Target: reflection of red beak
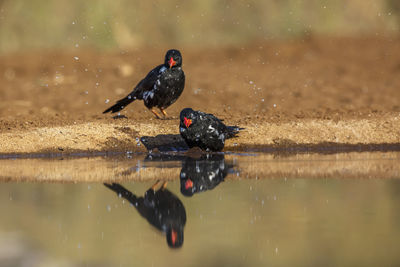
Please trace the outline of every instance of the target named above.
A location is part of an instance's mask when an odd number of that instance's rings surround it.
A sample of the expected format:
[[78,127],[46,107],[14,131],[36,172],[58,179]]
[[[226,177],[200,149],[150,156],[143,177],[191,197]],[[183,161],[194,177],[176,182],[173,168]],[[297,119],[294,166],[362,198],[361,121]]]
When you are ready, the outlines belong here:
[[172,245],[175,245],[177,238],[177,233],[174,229],[173,231],[172,229],[171,236]]
[[170,69],[175,65],[176,65],[176,60],[175,62],[172,56],[168,62]]
[[193,187],[193,183],[189,178],[185,183],[185,188],[186,190]]
[[192,120],[187,118],[188,117],[184,117],[184,123],[187,129],[192,123]]

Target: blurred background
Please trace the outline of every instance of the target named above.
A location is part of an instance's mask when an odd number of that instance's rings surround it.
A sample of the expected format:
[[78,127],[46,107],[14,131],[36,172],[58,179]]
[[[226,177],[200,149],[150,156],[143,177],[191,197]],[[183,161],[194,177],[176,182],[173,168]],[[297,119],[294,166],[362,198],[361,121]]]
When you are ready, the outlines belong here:
[[237,44],[263,40],[302,37],[316,34],[342,36],[391,34],[398,31],[400,23],[400,0],[278,0],[261,1],[251,0],[209,0],[201,1],[187,0],[156,1],[120,0],[115,1],[43,0],[32,1],[20,0],[0,0],[0,51],[4,53],[15,50],[53,47],[74,49],[79,47],[94,46],[100,48],[119,48],[148,46],[157,47],[160,43],[164,45],[182,44],[205,45],[222,45]]

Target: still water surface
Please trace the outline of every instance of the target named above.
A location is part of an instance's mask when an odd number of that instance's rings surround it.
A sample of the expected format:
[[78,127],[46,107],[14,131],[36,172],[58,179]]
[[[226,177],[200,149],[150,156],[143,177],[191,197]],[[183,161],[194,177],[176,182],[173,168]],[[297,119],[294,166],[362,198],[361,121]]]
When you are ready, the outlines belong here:
[[[400,182],[398,174],[399,154],[357,153],[352,161],[347,155],[320,155],[307,160],[307,156],[281,157],[262,155],[256,157],[219,155],[207,158],[170,157],[166,158],[141,156],[125,159],[98,159],[113,163],[106,169],[120,168],[117,176],[85,182],[84,178],[77,183],[65,180],[38,183],[26,178],[1,176],[3,181],[0,188],[0,211],[3,215],[0,221],[0,266],[258,266],[392,266],[400,264]],[[7,165],[19,163],[21,168],[31,160],[42,173],[31,176],[49,177],[53,168],[60,170],[59,164],[80,166],[78,170],[100,165],[91,165],[92,158],[49,161],[32,159],[22,160],[3,160],[3,170],[9,171]],[[168,224],[182,229],[182,235],[174,234],[175,243],[181,243],[179,248],[172,248],[167,243]],[[151,188],[159,180],[156,191],[168,180],[161,192],[163,196],[151,194]],[[121,197],[103,183],[114,183],[114,188],[127,191],[119,191]],[[141,180],[137,178],[137,172],[145,172]],[[329,175],[324,175],[324,170],[315,170],[321,165]],[[375,177],[370,177],[361,170],[367,170]],[[290,173],[278,168],[298,170]],[[83,161],[82,166],[69,160]],[[182,211],[186,219],[182,220]],[[146,199],[141,199],[147,192]]]

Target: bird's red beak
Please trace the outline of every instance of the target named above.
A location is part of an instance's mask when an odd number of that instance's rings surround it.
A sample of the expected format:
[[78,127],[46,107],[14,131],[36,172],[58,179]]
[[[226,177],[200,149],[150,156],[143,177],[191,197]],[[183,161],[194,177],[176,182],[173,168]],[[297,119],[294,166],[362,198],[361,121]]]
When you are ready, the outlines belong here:
[[193,187],[193,183],[192,180],[188,179],[185,183],[185,188],[186,190]]
[[184,117],[184,123],[187,129],[192,123],[192,120],[187,118],[188,117]]
[[172,229],[171,236],[172,245],[175,245],[177,238],[177,233],[174,229],[173,231]]
[[170,57],[170,60],[168,62],[170,68],[172,68],[175,64],[176,66],[176,61],[174,61],[173,57]]

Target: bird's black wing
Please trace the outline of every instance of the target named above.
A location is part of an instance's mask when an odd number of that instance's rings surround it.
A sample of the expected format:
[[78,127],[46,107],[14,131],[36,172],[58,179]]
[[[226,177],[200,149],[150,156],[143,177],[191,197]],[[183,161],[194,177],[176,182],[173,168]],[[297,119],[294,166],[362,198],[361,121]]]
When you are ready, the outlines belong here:
[[136,97],[138,99],[142,99],[143,95],[143,93],[147,91],[151,91],[153,89],[154,85],[158,79],[159,79],[161,74],[160,70],[162,67],[166,68],[163,64],[158,66],[149,72],[144,79],[141,80],[130,94],[132,97]]
[[143,94],[144,92],[152,90],[153,87],[156,81],[159,79],[160,75],[160,69],[166,66],[162,65],[159,65],[148,73],[145,78],[140,81],[136,86],[131,93],[122,99],[118,100],[114,105],[104,111],[103,114],[109,112],[113,113],[118,112],[124,108],[129,104],[135,100],[137,99],[141,99],[143,98]]
[[212,123],[217,129],[218,130],[226,134],[226,138],[228,139],[231,138],[236,137],[240,130],[244,130],[246,128],[242,128],[238,126],[228,126],[223,123],[221,119],[218,118],[212,114],[208,114],[208,117],[211,122],[212,120]]

